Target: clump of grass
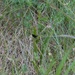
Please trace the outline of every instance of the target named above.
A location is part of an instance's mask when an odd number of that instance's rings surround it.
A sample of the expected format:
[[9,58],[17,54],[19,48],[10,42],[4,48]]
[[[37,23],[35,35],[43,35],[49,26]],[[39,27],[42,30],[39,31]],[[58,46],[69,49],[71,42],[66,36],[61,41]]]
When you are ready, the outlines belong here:
[[7,1],[1,0],[0,3],[1,8],[0,13],[0,64],[0,74],[3,75],[25,75],[23,74],[32,75],[73,75],[75,74],[74,70],[75,62],[74,60],[75,56],[74,57],[75,53],[74,47],[75,45],[75,30],[74,22],[75,23],[74,17],[75,19],[74,11],[75,13],[74,6],[74,0],[71,2],[70,0],[69,2],[61,0],[41,0],[43,1],[38,0],[34,1],[36,0],[5,0]]

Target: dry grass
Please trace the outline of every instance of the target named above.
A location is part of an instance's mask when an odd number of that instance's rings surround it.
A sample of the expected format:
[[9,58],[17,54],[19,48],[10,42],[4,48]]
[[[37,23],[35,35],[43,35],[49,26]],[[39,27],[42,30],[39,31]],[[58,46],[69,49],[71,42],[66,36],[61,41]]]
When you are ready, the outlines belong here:
[[[31,47],[31,41],[30,39],[29,41],[30,37],[24,36],[23,27],[21,26],[16,26],[18,27],[14,28],[14,32],[12,31],[8,31],[9,27],[8,29],[8,26],[3,27],[5,26],[0,26],[1,30],[0,31],[0,39],[1,37],[0,42],[0,55],[1,59],[0,57],[1,65],[0,63],[2,70],[4,70],[2,69],[6,70],[7,73],[10,73],[13,66],[16,70],[16,66],[18,70],[23,67],[20,66],[23,66],[24,63],[26,65],[29,72],[35,71],[34,70],[32,63],[31,65],[31,60],[33,60],[33,55],[31,49],[32,45]],[[17,74],[17,69],[16,72]],[[21,73],[20,75],[22,75]],[[13,31],[13,28],[12,29]]]

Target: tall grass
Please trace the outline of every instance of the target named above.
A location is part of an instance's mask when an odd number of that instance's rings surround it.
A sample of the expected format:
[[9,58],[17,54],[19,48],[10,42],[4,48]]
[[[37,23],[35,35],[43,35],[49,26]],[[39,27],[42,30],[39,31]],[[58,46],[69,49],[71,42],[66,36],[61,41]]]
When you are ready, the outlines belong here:
[[74,5],[75,1],[74,0],[70,1],[64,0],[1,0],[0,3],[0,74],[3,75],[74,75],[75,73],[75,60],[74,62],[75,54],[75,24],[75,13],[74,15],[75,9],[74,11],[75,3]]

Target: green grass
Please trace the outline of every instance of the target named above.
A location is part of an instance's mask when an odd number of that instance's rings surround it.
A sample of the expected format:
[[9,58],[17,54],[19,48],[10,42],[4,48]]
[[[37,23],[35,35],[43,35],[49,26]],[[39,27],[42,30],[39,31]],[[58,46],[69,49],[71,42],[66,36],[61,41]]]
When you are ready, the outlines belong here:
[[1,0],[0,3],[0,74],[3,75],[73,75],[75,74],[74,69],[75,71],[75,60],[74,62],[75,54],[75,12],[74,14],[75,10],[75,0],[70,1],[66,0],[62,1],[64,0]]

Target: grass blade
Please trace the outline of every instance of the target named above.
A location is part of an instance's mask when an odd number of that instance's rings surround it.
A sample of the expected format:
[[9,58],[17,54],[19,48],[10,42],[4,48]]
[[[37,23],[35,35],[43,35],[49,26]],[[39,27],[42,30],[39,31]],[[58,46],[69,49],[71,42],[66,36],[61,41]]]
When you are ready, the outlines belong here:
[[70,51],[69,51],[66,53],[65,54],[62,60],[57,68],[56,73],[56,75],[60,75],[63,67],[65,63],[67,58],[69,55]]

